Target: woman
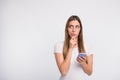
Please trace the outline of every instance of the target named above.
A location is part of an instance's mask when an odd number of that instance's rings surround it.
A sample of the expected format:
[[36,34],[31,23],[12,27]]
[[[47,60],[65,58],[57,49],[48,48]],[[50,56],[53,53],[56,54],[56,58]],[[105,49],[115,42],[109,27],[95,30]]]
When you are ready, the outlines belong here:
[[[55,53],[55,57],[57,65],[61,74],[60,80],[89,80],[89,76],[87,76],[92,74],[93,60],[93,54],[91,50],[85,48],[87,47],[84,45],[83,36],[83,31],[81,22],[78,16],[74,15],[72,15],[67,21],[65,29],[65,38],[64,42],[57,43],[55,46],[54,53]],[[80,57],[76,57],[81,53],[83,53],[87,55],[87,56]]]

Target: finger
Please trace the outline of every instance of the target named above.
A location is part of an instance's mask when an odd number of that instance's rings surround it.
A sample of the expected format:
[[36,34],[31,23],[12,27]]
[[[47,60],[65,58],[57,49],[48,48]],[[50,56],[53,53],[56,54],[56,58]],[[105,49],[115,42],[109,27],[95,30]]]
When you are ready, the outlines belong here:
[[78,57],[77,60],[79,63],[82,63],[87,61],[87,59],[83,59],[82,57]]
[[85,60],[81,58],[83,57],[78,57],[79,62],[80,61],[81,61]]
[[70,38],[73,40],[76,38],[72,37]]
[[82,59],[86,60],[86,57],[83,56]]
[[81,57],[80,60],[83,61],[85,60]]
[[76,59],[79,63],[79,58],[77,58]]
[[77,42],[75,41],[72,43],[77,44]]
[[77,43],[77,38],[75,38],[74,39]]
[[75,59],[80,63],[82,62],[79,58]]

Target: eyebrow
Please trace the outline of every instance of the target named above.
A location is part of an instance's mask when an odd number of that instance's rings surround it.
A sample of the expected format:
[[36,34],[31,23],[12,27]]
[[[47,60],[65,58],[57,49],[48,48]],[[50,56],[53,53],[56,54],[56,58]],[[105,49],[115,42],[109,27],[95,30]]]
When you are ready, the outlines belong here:
[[[75,26],[73,25],[68,25],[71,26]],[[77,26],[81,26],[79,25],[74,25]]]

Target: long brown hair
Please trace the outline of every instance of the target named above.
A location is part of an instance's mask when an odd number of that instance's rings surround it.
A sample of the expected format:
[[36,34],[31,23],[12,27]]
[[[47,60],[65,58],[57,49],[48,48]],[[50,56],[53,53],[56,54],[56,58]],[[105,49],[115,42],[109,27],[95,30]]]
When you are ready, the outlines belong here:
[[78,48],[79,54],[81,52],[85,52],[84,44],[83,35],[83,30],[81,21],[79,17],[75,15],[73,15],[69,17],[66,24],[65,31],[65,37],[63,49],[63,55],[65,59],[68,52],[69,46],[70,37],[68,33],[68,28],[70,21],[77,20],[79,22],[81,30],[80,28],[80,31],[78,37]]

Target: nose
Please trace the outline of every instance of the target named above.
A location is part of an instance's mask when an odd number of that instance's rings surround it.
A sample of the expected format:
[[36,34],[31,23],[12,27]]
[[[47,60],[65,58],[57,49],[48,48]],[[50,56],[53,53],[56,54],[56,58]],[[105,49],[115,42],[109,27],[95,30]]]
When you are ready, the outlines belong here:
[[74,26],[72,30],[74,33],[76,30],[76,28]]

